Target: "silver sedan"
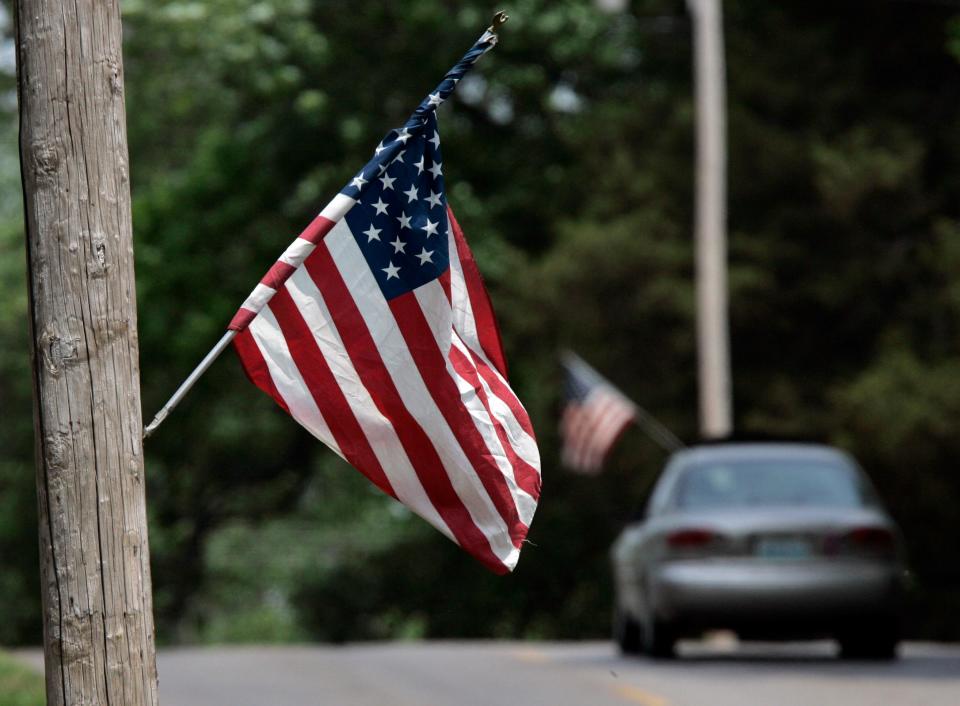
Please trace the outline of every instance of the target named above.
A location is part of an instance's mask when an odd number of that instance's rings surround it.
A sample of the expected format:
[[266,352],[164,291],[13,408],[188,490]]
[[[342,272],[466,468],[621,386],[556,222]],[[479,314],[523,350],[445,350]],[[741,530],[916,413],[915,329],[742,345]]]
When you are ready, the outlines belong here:
[[676,640],[712,629],[730,629],[745,639],[837,638],[843,657],[893,658],[899,638],[899,617],[905,572],[900,534],[854,459],[835,449],[821,445],[752,443],[706,445],[679,451],[672,456],[654,488],[643,519],[627,526],[611,549],[616,593],[614,637],[625,653],[644,651],[658,657],[672,657]]

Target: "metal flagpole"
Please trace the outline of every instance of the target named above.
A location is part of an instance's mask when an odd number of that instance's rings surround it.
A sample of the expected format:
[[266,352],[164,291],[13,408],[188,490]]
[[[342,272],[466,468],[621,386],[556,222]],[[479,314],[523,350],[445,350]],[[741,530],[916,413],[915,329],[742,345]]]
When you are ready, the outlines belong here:
[[666,451],[671,453],[686,447],[676,435],[645,410],[634,402],[636,410],[636,421],[638,425],[657,444]]
[[[228,330],[214,347],[180,386],[169,400],[157,414],[149,425],[144,430],[142,438],[146,439],[153,433],[185,396],[196,382],[206,371],[225,349],[237,334],[236,330]],[[504,12],[498,10],[494,15],[488,31],[494,34],[510,17]]]
[[199,379],[226,348],[238,332],[229,329],[176,391],[170,399],[156,415],[153,420],[144,430],[143,438],[147,439],[165,419],[183,398],[195,383]]

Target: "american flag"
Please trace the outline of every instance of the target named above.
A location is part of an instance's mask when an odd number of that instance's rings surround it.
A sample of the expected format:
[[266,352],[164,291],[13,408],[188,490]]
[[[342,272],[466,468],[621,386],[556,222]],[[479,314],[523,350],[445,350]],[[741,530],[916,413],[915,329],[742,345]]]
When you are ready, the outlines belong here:
[[541,483],[539,454],[529,417],[508,383],[506,365],[492,308],[464,236],[446,201],[436,108],[447,99],[464,73],[497,41],[488,30],[424,101],[403,128],[391,131],[375,150],[375,155],[285,251],[246,300],[229,326],[238,333],[233,342],[249,378],[310,432],[355,467],[384,492],[399,500],[498,574],[514,568],[538,502]]
[[563,440],[562,461],[568,468],[585,473],[596,473],[601,470],[603,462],[616,440],[628,425],[637,418],[638,410],[635,404],[577,355],[571,352],[564,352],[561,362],[565,372],[565,403],[561,423],[561,432]]

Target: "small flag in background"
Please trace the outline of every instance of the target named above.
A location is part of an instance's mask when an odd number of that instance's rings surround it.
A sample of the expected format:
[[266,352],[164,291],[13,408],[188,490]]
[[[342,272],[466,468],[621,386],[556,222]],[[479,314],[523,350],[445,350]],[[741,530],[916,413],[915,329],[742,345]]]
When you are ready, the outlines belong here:
[[233,342],[249,377],[295,419],[388,494],[402,502],[497,573],[513,570],[538,502],[541,482],[539,454],[528,415],[508,384],[506,366],[492,309],[470,250],[446,200],[436,110],[475,61],[497,42],[488,30],[428,97],[401,130],[391,131],[375,150],[375,155],[288,248],[246,300],[229,326],[238,333]]
[[565,404],[561,421],[561,432],[563,440],[562,461],[568,468],[585,473],[596,473],[600,471],[604,460],[617,439],[627,426],[636,419],[638,410],[635,404],[577,355],[566,351],[561,358],[565,374]]

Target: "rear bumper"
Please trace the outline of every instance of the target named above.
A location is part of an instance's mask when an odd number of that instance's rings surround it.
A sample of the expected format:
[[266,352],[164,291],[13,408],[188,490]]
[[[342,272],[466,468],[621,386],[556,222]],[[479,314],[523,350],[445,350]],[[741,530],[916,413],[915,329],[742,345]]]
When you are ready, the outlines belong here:
[[648,588],[651,607],[656,617],[681,625],[702,628],[768,628],[777,632],[820,634],[829,633],[837,625],[884,616],[897,617],[900,608],[902,592],[902,568],[892,563],[863,560],[836,561],[822,560],[770,562],[746,558],[664,562],[653,571]]

